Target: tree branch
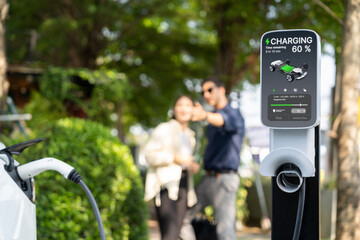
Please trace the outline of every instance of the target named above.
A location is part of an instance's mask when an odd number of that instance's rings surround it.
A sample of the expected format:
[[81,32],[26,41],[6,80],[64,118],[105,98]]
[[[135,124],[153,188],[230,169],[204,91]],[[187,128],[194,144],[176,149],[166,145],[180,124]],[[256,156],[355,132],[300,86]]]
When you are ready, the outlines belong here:
[[246,60],[245,61],[236,72],[235,76],[232,79],[229,89],[230,89],[234,86],[245,77],[246,72],[257,63],[258,58],[260,53],[259,49],[255,50],[254,51],[254,52],[247,56]]
[[341,25],[343,25],[343,20],[338,17],[329,7],[320,0],[313,0],[314,3],[318,5],[322,8]]

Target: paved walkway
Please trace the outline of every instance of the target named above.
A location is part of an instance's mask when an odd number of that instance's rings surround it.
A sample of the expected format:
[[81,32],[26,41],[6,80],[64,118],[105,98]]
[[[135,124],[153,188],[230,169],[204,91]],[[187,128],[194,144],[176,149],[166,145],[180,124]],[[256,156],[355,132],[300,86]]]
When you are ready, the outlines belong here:
[[242,230],[237,232],[237,239],[240,240],[269,240],[271,239],[271,235],[270,231],[266,231],[266,232],[263,231],[259,228],[252,228],[244,227]]
[[[237,232],[237,236],[238,240],[267,240],[271,239],[270,232],[264,232],[260,230],[262,229],[257,228],[253,228],[243,227],[243,229],[242,230]],[[160,240],[160,232],[159,234],[158,224],[156,220],[149,220],[148,223],[149,226],[150,240]]]

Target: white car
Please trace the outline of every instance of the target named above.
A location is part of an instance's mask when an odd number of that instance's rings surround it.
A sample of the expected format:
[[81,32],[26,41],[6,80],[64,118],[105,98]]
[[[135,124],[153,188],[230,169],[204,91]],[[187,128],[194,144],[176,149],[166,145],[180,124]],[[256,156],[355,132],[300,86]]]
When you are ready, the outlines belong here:
[[302,64],[301,68],[290,65],[290,61],[288,60],[287,59],[284,63],[282,60],[276,60],[271,63],[269,69],[273,72],[276,70],[285,75],[286,75],[287,81],[291,82],[295,79],[300,80],[304,78],[307,74],[306,70],[308,69],[308,65],[306,63]]

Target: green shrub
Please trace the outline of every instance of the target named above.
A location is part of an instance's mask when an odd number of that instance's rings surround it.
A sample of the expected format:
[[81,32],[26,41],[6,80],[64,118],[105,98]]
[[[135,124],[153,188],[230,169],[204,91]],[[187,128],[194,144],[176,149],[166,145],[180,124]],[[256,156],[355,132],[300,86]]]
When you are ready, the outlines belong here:
[[[116,115],[121,112],[125,102],[130,98],[131,92],[129,83],[125,74],[109,69],[92,70],[79,68],[69,68],[49,67],[41,76],[39,83],[39,93],[33,93],[29,104],[25,107],[24,111],[33,115],[33,120],[27,122],[30,128],[39,123],[37,121],[52,119],[59,117],[73,117],[86,118],[103,124],[109,127],[116,127],[119,123],[109,117],[112,115]],[[124,125],[121,113],[117,121],[121,120]]]
[[243,223],[246,221],[249,216],[249,210],[246,202],[247,200],[248,195],[248,191],[247,188],[251,186],[253,181],[252,180],[248,178],[240,177],[240,187],[237,194],[236,207],[236,213],[237,219],[241,221]]
[[48,99],[44,97],[38,92],[34,91],[31,96],[31,101],[24,107],[24,112],[32,114],[32,119],[26,122],[26,125],[31,129],[35,130],[39,126],[43,126],[49,122],[49,121],[53,121],[58,119],[67,117],[68,115],[64,106],[62,102],[58,100]]
[[[45,137],[46,141],[31,147],[24,151],[21,156],[16,158],[21,164],[44,157],[54,157],[71,165],[81,174],[83,180],[91,190],[98,204],[104,224],[106,236],[108,240],[114,239],[118,240],[127,239],[148,239],[147,217],[147,209],[143,199],[143,187],[140,175],[134,163],[128,147],[120,143],[118,139],[110,135],[110,130],[100,124],[85,120],[67,118],[40,126],[34,131],[36,137]],[[37,223],[38,239],[54,239],[58,240],[85,239],[100,239],[97,222],[90,203],[80,185],[64,179],[62,175],[51,171],[47,171],[35,177],[36,189]]]

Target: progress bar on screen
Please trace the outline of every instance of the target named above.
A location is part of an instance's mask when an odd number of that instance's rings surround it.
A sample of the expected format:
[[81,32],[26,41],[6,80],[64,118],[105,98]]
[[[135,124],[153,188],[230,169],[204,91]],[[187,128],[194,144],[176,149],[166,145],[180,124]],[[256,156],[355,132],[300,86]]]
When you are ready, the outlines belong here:
[[278,106],[282,107],[280,106],[284,107],[282,106],[298,107],[304,107],[308,106],[308,104],[304,104],[300,103],[301,104],[272,104],[269,106],[274,107],[280,107]]

